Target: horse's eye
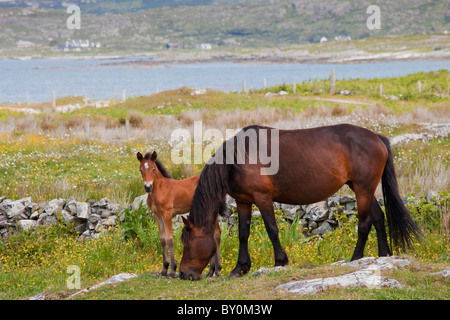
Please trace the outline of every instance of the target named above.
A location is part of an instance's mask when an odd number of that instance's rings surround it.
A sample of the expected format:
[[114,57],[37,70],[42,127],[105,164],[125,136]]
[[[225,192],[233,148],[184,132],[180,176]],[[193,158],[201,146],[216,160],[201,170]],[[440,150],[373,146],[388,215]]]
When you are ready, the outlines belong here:
[[156,168],[153,168],[152,172],[153,171],[154,174],[156,172]]

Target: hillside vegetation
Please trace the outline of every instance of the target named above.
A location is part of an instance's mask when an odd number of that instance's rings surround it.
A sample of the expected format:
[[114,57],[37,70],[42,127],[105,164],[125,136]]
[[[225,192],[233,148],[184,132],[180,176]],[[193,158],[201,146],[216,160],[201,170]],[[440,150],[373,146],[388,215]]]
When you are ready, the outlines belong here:
[[[33,54],[44,53],[69,39],[87,39],[101,42],[103,48],[96,51],[103,53],[133,53],[161,49],[168,43],[176,43],[191,49],[200,43],[208,43],[225,48],[238,48],[279,47],[317,42],[324,36],[331,40],[338,36],[349,36],[353,39],[361,39],[370,37],[429,34],[441,33],[449,29],[450,13],[447,2],[438,1],[428,2],[403,0],[399,1],[389,0],[379,4],[381,12],[382,26],[381,30],[368,30],[366,23],[368,16],[366,9],[372,2],[348,0],[343,1],[329,0],[319,3],[303,0],[224,5],[218,1],[219,6],[183,6],[154,8],[132,12],[114,13],[108,12],[107,6],[112,2],[99,2],[85,5],[92,8],[106,6],[99,16],[81,8],[81,30],[68,30],[65,23],[69,15],[63,10],[40,8],[0,8],[0,46],[8,55],[20,54],[20,50],[11,51],[18,40],[30,41],[38,46],[24,51]],[[131,4],[126,3],[128,10],[133,11],[135,1]],[[439,46],[440,50],[447,48],[445,43]],[[120,6],[123,2],[119,2],[113,5]]]

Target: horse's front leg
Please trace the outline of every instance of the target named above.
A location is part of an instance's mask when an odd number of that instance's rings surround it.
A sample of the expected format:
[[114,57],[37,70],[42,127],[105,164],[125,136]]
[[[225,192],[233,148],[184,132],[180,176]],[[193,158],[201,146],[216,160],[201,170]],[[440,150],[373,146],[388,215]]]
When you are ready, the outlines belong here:
[[249,272],[251,265],[251,261],[250,256],[248,250],[248,240],[250,231],[251,215],[251,203],[243,203],[237,202],[237,208],[239,219],[239,241],[240,245],[239,249],[238,260],[236,266],[232,271],[228,277],[233,278],[238,277]]
[[221,229],[219,223],[219,217],[217,217],[215,225],[214,235],[214,239],[216,244],[216,250],[215,254],[211,260],[210,263],[210,269],[207,275],[207,277],[209,277],[216,276],[216,277],[220,276],[220,272],[222,268],[221,263],[220,251],[221,233]]

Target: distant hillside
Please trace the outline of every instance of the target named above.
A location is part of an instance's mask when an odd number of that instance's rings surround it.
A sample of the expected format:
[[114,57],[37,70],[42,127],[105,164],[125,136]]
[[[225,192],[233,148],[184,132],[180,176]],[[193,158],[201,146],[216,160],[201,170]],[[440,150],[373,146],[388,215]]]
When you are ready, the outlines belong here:
[[[0,8],[0,49],[10,51],[19,40],[31,42],[36,45],[32,50],[39,52],[55,48],[69,39],[86,39],[102,42],[101,52],[129,52],[162,49],[169,43],[175,43],[178,47],[193,48],[200,43],[211,43],[214,49],[219,46],[241,48],[276,47],[318,42],[324,36],[331,40],[339,36],[350,36],[353,40],[374,36],[428,34],[450,32],[450,10],[448,1],[388,0],[378,3],[381,10],[381,30],[368,30],[366,23],[368,16],[366,10],[369,5],[373,4],[373,0],[326,0],[319,3],[309,0],[278,1],[221,6],[222,0],[168,0],[172,4],[208,2],[219,5],[166,7],[126,13],[97,15],[84,13],[81,9],[81,30],[68,30],[66,26],[68,15],[65,11],[41,8]],[[146,0],[126,2],[130,10],[133,3],[147,4]],[[110,3],[112,1],[96,1],[92,6]],[[163,0],[147,2],[154,5],[161,4]],[[41,5],[57,1],[37,1]],[[255,2],[248,0],[234,0],[233,2]]]
[[62,9],[66,7],[68,3],[80,6],[81,10],[86,13],[102,14],[107,13],[118,13],[133,12],[143,10],[166,7],[192,6],[215,5],[223,5],[246,4],[250,3],[277,2],[273,0],[88,0],[72,0],[68,1],[54,0],[0,0],[0,7],[35,7],[55,9]]

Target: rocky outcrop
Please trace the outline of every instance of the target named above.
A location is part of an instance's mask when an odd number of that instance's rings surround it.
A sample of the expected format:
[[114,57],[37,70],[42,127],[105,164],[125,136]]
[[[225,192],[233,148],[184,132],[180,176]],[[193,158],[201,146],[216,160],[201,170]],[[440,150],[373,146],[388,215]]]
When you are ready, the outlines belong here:
[[325,291],[336,287],[345,288],[349,287],[353,288],[360,287],[372,289],[385,288],[389,287],[400,288],[404,287],[399,281],[382,276],[382,271],[388,269],[395,269],[405,267],[412,263],[408,260],[393,256],[389,257],[369,257],[347,263],[341,262],[331,264],[357,268],[359,270],[334,277],[320,278],[307,280],[293,281],[277,286],[276,289],[278,292],[289,293],[294,293],[298,295],[310,295]]

